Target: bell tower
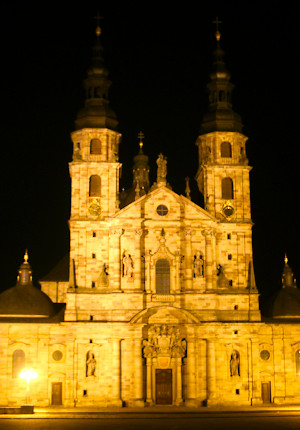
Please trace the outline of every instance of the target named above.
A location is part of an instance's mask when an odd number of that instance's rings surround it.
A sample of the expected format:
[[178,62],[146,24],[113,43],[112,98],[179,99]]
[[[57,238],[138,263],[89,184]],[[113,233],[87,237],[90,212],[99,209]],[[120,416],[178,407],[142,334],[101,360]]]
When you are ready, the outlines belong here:
[[230,81],[230,75],[224,63],[224,53],[220,45],[220,33],[217,28],[216,37],[216,48],[213,54],[213,67],[210,76],[210,81],[207,86],[209,94],[209,106],[201,125],[200,134],[196,143],[199,153],[199,167],[196,178],[200,190],[204,197],[205,208],[209,213],[222,221],[251,222],[249,173],[251,168],[248,164],[245,148],[247,137],[243,135],[241,118],[232,108],[231,94],[234,86]]
[[108,98],[108,91],[111,83],[108,77],[108,72],[103,59],[103,48],[100,40],[101,30],[98,24],[96,31],[96,39],[92,51],[92,61],[84,82],[85,96],[85,102],[83,108],[79,110],[75,123],[75,131],[71,133],[73,144],[73,158],[69,165],[69,169],[71,180],[71,215],[69,223],[70,231],[70,287],[91,288],[95,287],[100,268],[105,272],[108,259],[108,229],[109,221],[119,209],[119,179],[121,164],[119,160],[119,144],[122,136],[117,130],[118,124],[115,113],[110,106]]
[[247,138],[242,132],[242,124],[240,116],[233,110],[231,97],[233,86],[230,80],[231,76],[224,63],[224,53],[220,45],[220,33],[218,29],[219,22],[217,19],[216,46],[213,55],[213,65],[208,85],[209,101],[208,109],[202,120],[199,137],[196,142],[199,154],[199,166],[196,176],[199,189],[204,197],[205,210],[218,220],[218,232],[216,236],[216,258],[217,284],[221,286],[222,275],[226,276],[227,281],[224,283],[237,292],[256,291],[253,269],[252,242],[252,226],[250,200],[250,181],[249,175],[251,168],[248,164],[245,147]]
[[69,166],[72,183],[71,210],[71,220],[81,220],[102,219],[115,213],[119,207],[119,173],[121,165],[118,161],[119,147],[121,136],[117,131],[118,123],[114,112],[109,105],[108,96],[108,91],[111,83],[108,78],[108,71],[105,66],[103,58],[103,50],[100,40],[101,30],[98,24],[96,31],[96,41],[92,51],[92,62],[84,82],[85,94],[85,103],[83,108],[79,110],[75,124],[75,130],[71,135],[73,143],[73,159]]

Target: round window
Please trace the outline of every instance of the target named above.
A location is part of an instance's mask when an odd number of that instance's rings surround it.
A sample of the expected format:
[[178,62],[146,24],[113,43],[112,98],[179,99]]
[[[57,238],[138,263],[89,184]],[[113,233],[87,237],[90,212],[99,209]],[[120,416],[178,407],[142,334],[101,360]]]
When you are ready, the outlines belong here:
[[266,360],[268,360],[270,357],[270,352],[267,350],[262,350],[260,353],[260,355],[261,359]]
[[168,208],[164,205],[159,205],[157,208],[157,212],[160,216],[164,216],[167,215],[168,211]]
[[62,359],[63,355],[63,353],[59,350],[57,350],[53,352],[52,356],[55,361],[60,361]]

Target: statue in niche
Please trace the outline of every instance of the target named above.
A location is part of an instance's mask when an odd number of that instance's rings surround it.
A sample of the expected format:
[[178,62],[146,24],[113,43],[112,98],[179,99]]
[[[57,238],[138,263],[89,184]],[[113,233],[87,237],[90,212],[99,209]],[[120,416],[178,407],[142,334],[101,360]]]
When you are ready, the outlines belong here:
[[240,356],[238,351],[234,350],[232,351],[230,362],[230,373],[231,377],[234,376],[240,376]]
[[107,287],[108,285],[108,273],[106,264],[104,263],[101,268],[101,270],[98,278],[96,282],[98,288],[99,287]]
[[194,256],[193,269],[195,279],[196,278],[205,276],[204,275],[204,261],[202,256],[198,250]]
[[165,180],[167,175],[167,158],[162,155],[164,154],[159,154],[158,158],[156,162],[158,167],[157,170],[157,182],[160,182],[161,180]]
[[88,351],[86,355],[86,377],[92,376],[96,376],[96,370],[97,362],[95,358],[94,354],[92,351]]
[[123,266],[123,277],[127,277],[132,278],[133,276],[133,261],[131,256],[128,252],[124,252],[124,255],[122,260]]

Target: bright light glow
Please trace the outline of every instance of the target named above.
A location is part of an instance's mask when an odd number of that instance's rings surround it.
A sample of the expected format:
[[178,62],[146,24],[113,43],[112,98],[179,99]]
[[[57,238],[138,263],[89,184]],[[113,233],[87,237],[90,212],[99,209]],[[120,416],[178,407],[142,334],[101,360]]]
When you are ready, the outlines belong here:
[[20,378],[25,379],[26,379],[27,383],[28,384],[29,384],[31,379],[36,379],[38,376],[37,372],[32,369],[23,369],[19,375]]

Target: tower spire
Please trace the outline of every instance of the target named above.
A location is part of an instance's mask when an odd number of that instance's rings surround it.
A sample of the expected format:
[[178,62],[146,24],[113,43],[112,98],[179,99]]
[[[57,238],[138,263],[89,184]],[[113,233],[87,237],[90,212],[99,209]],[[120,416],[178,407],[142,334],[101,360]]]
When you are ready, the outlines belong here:
[[109,74],[104,61],[103,50],[100,37],[102,33],[99,20],[103,18],[98,13],[96,17],[96,31],[95,29],[96,39],[94,45],[92,48],[92,55],[91,64],[87,72],[87,77],[84,82],[85,94],[85,100],[84,107],[79,110],[75,124],[76,130],[84,128],[107,128],[116,131],[118,123],[117,121],[115,112],[111,109],[108,98],[108,94],[111,83],[108,77]]
[[216,26],[215,39],[216,37],[216,47],[213,53],[213,63],[212,70],[210,74],[210,81],[207,86],[209,94],[209,103],[208,112],[204,115],[200,131],[204,133],[218,131],[242,131],[242,123],[239,115],[233,111],[231,97],[232,91],[234,87],[232,83],[230,82],[231,76],[225,65],[224,58],[224,52],[221,47],[220,43],[221,35],[219,28],[221,22],[218,17],[213,22]]
[[216,24],[216,31],[215,35],[217,42],[219,42],[221,37],[221,34],[219,30],[219,24],[223,23],[222,22],[221,20],[220,22],[218,17],[217,16],[215,21],[212,22],[215,24]]

